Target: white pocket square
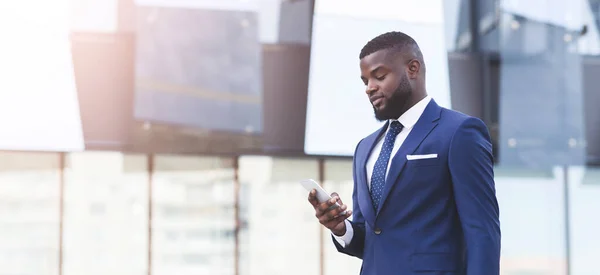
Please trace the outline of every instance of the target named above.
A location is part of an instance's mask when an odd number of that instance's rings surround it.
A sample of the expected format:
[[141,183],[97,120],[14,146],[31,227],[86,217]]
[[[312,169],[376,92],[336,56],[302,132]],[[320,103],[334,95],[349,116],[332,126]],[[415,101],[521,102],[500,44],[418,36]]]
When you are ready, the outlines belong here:
[[428,159],[436,158],[439,156],[436,154],[428,154],[424,155],[407,155],[407,160],[411,160]]

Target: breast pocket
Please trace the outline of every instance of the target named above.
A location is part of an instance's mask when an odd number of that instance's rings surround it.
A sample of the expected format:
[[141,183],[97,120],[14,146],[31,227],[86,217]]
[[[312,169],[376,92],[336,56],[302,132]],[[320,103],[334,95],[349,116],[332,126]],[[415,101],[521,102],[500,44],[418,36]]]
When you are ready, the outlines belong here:
[[419,166],[436,166],[441,164],[441,160],[440,159],[436,157],[437,158],[431,158],[417,159],[407,160],[407,164],[410,166],[416,167]]

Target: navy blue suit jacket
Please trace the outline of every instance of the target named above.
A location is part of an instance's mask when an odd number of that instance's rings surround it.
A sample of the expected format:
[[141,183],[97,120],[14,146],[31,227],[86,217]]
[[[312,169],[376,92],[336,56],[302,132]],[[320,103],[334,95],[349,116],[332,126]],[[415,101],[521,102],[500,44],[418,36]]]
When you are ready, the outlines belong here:
[[[355,151],[353,169],[354,180],[352,225],[354,232],[353,240],[343,248],[333,239],[338,251],[362,259],[361,275],[406,275],[413,274],[446,275],[499,275],[501,233],[500,235],[499,212],[493,176],[493,158],[489,132],[481,120],[438,106],[432,99],[391,162],[379,209],[373,209],[368,186],[365,166],[372,149],[387,128],[387,124],[379,130],[360,141]],[[437,158],[407,160],[407,155],[422,155],[437,154]]]

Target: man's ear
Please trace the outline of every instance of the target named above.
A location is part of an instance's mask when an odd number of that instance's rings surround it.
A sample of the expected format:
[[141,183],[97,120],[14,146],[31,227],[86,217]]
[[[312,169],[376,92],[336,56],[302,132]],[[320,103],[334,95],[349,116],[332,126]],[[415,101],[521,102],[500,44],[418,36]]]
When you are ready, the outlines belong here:
[[408,64],[408,69],[407,71],[409,78],[413,79],[417,77],[421,69],[421,63],[416,59],[412,59]]

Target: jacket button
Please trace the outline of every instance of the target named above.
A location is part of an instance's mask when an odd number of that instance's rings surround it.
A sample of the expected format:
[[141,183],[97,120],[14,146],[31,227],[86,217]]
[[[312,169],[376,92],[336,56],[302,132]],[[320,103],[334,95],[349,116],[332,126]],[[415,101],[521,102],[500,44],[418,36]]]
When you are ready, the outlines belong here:
[[376,235],[380,235],[382,231],[380,230],[382,229],[376,228],[374,231],[374,232]]

